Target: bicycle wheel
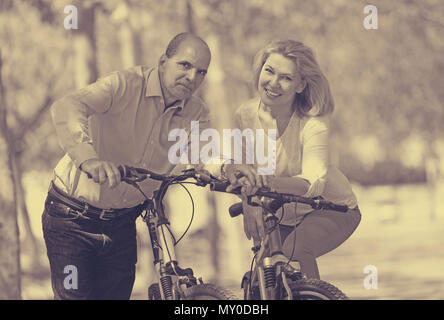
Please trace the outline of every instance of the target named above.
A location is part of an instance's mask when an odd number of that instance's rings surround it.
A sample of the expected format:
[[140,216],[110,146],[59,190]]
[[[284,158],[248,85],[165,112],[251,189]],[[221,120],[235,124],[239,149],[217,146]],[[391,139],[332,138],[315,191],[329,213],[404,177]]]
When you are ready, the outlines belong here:
[[251,283],[250,276],[251,278],[251,273],[249,270],[244,276],[242,280],[241,288],[243,289],[244,293],[244,300],[260,300],[261,297],[260,294],[259,288],[256,280],[255,283]]
[[239,300],[232,292],[228,290],[213,284],[198,284],[184,290],[184,295],[183,300]]
[[151,300],[161,300],[161,294],[160,289],[158,283],[154,283],[150,285],[148,289],[148,299]]
[[339,289],[333,285],[327,282],[321,280],[315,279],[302,279],[300,280],[293,281],[289,283],[289,285],[293,296],[293,300],[348,300],[349,298]]

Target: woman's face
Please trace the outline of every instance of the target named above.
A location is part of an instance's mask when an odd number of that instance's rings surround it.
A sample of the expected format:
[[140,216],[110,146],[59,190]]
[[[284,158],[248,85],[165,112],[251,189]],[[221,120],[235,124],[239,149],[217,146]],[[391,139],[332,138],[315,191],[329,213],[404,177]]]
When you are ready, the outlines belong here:
[[258,89],[261,100],[266,105],[270,107],[291,107],[293,103],[296,93],[301,93],[305,86],[305,81],[303,81],[298,71],[295,63],[290,59],[278,53],[272,53],[265,62],[260,73],[258,84]]

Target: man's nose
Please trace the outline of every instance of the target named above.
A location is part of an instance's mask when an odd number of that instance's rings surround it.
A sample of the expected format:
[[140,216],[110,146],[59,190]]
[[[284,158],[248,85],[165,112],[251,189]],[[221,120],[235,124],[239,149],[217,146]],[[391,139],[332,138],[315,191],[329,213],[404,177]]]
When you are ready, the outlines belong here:
[[192,68],[188,70],[187,75],[187,79],[190,81],[194,81],[196,77],[197,70],[194,68]]

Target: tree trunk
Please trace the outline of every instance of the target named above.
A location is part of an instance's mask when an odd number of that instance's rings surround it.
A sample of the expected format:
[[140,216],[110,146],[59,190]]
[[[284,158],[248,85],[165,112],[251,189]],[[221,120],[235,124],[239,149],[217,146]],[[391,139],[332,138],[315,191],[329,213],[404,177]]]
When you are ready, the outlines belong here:
[[75,82],[76,88],[81,88],[97,80],[98,72],[96,54],[95,18],[96,4],[86,7],[79,2],[77,6],[78,10],[78,29],[73,29],[76,60],[76,75]]
[[13,149],[7,124],[7,114],[5,94],[2,79],[2,58],[0,53],[0,151],[0,252],[0,300],[12,299],[16,300],[21,299],[21,279],[19,234],[16,203],[15,186],[12,171],[12,165],[15,153]]
[[27,208],[25,196],[25,192],[22,179],[23,175],[23,169],[21,163],[20,154],[13,150],[11,151],[16,153],[12,156],[11,161],[12,175],[14,180],[16,199],[16,203],[17,211],[18,215],[22,220],[23,225],[19,225],[25,229],[21,231],[25,233],[22,241],[22,249],[30,254],[31,258],[32,268],[33,270],[37,270],[40,266],[40,259],[41,255],[39,243],[36,238],[32,229],[31,221],[29,216],[29,212]]
[[132,67],[140,64],[140,49],[141,51],[140,38],[139,33],[131,27],[129,21],[123,21],[120,26],[119,33],[120,46],[122,62],[122,65],[124,69]]
[[[218,221],[217,216],[217,204],[214,193],[210,192],[207,195],[207,201],[210,207],[209,213],[208,225],[206,228],[206,233],[208,236],[208,240],[210,243],[210,255],[211,255],[210,259],[212,266],[211,266],[213,270],[212,274],[214,278],[210,280],[213,282],[217,282],[219,279],[219,275],[221,267],[220,258],[220,248],[219,244],[220,242],[221,228]],[[186,1],[186,13],[185,22],[187,31],[192,33],[196,33],[196,28],[194,23],[193,14],[193,9],[190,0]],[[203,95],[207,95],[207,92],[203,92]]]
[[[238,265],[231,263],[227,263],[227,261],[237,261],[241,264],[244,259],[250,253],[248,247],[249,243],[245,239],[242,224],[237,220],[229,219],[227,210],[230,203],[225,202],[230,198],[221,196],[214,193],[209,193],[209,197],[214,198],[208,201],[215,206],[211,213],[209,230],[213,234],[211,239],[212,243],[215,247],[213,260],[215,264],[215,269],[222,272],[219,277],[232,279],[233,277],[237,277],[241,278],[243,269],[239,269]],[[232,127],[232,118],[231,111],[225,98],[227,94],[223,84],[225,75],[221,60],[221,46],[219,37],[215,34],[212,34],[207,37],[208,44],[212,50],[211,72],[209,72],[206,78],[207,84],[207,90],[205,93],[205,100],[208,104],[211,114],[212,127],[217,129],[220,134],[221,140],[221,152],[227,149],[225,145],[228,142],[223,139],[223,129]],[[223,252],[223,259],[220,258]]]

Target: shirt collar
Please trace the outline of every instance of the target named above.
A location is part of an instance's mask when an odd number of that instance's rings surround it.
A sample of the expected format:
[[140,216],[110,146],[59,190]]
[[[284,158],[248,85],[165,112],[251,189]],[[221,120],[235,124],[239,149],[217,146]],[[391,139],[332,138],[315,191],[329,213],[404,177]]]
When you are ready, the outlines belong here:
[[[148,74],[145,97],[160,97],[164,105],[165,103],[161,87],[158,67],[154,67],[152,71]],[[186,102],[187,101],[181,100],[180,101],[176,101],[176,103],[172,106],[168,108],[177,108],[181,110],[182,110]]]
[[147,83],[146,88],[146,92],[145,96],[148,97],[155,97],[155,96],[163,98],[162,90],[161,88],[159,75],[158,71],[158,67],[154,67],[151,72],[148,73],[148,76],[146,82]]

